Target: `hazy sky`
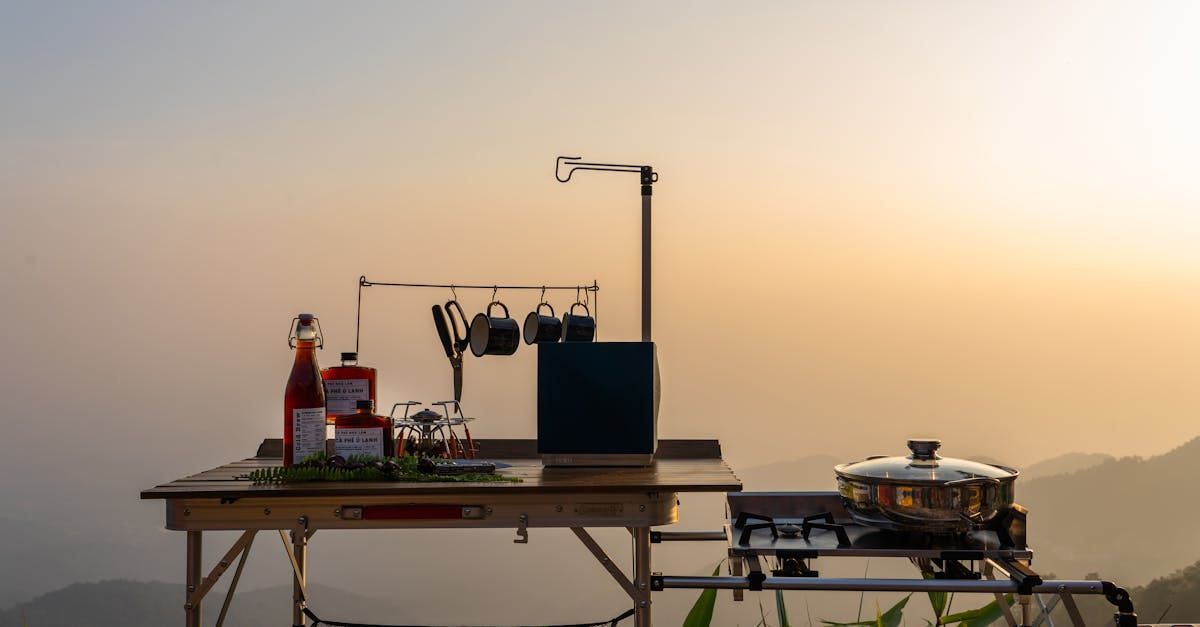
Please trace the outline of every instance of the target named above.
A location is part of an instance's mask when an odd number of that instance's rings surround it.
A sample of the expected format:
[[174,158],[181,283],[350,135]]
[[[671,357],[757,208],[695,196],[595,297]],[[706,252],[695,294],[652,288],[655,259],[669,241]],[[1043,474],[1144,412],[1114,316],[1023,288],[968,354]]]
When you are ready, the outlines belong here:
[[[636,338],[638,198],[633,176],[585,174],[562,186],[550,176],[556,154],[653,164],[662,174],[655,196],[656,320],[664,382],[661,435],[719,437],[736,467],[827,452],[848,458],[900,450],[909,435],[941,435],[948,455],[988,454],[1020,465],[1069,450],[1153,455],[1200,433],[1200,211],[1200,52],[1194,34],[1200,7],[1190,2],[468,3],[0,3],[0,233],[5,451],[0,458],[0,496],[25,498],[30,516],[56,491],[127,508],[140,488],[252,453],[260,438],[280,435],[282,389],[291,357],[283,340],[293,314],[314,310],[327,330],[326,365],[353,345],[355,279],[475,282],[600,282],[604,339]],[[380,369],[381,401],[447,398],[450,378],[427,312],[448,293],[368,291],[361,359]],[[469,360],[464,398],[478,437],[534,436],[534,350],[510,359]],[[521,317],[537,295],[500,293]],[[489,294],[464,299],[476,311]],[[158,525],[156,507],[138,513]]]

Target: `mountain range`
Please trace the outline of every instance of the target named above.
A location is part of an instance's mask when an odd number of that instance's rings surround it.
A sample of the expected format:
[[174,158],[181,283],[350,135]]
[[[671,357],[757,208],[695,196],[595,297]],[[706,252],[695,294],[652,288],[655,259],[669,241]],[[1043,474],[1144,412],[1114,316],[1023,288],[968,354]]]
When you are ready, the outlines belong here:
[[[164,625],[177,624],[182,620],[182,587],[178,584],[121,580],[110,580],[93,583],[77,583],[0,612],[0,627],[116,627]],[[311,585],[308,593],[319,605],[322,618],[393,623],[405,623],[405,612],[395,604],[320,585]],[[291,599],[291,587],[276,587],[238,593],[230,608],[225,624],[230,627],[256,627],[280,623],[280,617],[289,616]],[[205,625],[214,625],[224,591],[214,590],[209,597],[217,599],[206,604]]]

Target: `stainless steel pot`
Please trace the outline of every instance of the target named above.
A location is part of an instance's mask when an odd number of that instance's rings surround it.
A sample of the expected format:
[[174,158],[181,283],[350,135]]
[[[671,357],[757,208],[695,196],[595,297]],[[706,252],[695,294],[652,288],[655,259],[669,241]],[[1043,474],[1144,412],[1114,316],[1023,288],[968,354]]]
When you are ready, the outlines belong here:
[[982,525],[1014,504],[1014,482],[1019,474],[1014,468],[957,459],[940,457],[936,452],[942,443],[935,439],[912,439],[907,442],[912,455],[901,457],[877,456],[835,467],[839,489],[846,509],[854,520],[865,525],[905,531],[945,532],[967,531]]

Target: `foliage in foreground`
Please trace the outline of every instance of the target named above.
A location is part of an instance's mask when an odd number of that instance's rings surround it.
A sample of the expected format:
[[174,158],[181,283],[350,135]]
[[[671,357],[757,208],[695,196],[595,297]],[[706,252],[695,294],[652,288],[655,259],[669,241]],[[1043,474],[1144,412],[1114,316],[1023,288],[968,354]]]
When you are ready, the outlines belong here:
[[520,482],[519,478],[493,474],[473,473],[449,475],[421,472],[418,457],[406,454],[401,457],[378,458],[370,456],[354,456],[344,459],[339,456],[327,456],[323,453],[316,453],[306,458],[299,464],[288,467],[279,466],[257,469],[244,476],[255,484],[276,484],[298,482],[343,481],[439,482]]

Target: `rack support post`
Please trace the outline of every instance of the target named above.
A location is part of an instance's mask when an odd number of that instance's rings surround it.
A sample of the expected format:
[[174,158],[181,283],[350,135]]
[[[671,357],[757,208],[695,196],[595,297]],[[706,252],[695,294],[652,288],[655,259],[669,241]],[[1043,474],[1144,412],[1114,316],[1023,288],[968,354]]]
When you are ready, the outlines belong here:
[[[581,157],[558,156],[555,165],[555,178],[561,183],[569,182],[574,172],[578,170],[635,173],[639,174],[641,197],[641,338],[642,342],[651,342],[651,286],[652,282],[651,259],[652,193],[653,185],[658,179],[658,175],[650,165],[639,165],[587,162],[581,161]],[[566,168],[564,177],[563,171],[564,165]]]
[[652,168],[648,166],[642,166],[640,171],[641,181],[641,336],[643,342],[651,341],[652,299],[652,257],[651,253],[652,211],[652,198],[654,174]]

